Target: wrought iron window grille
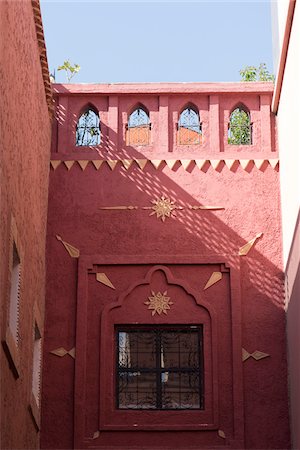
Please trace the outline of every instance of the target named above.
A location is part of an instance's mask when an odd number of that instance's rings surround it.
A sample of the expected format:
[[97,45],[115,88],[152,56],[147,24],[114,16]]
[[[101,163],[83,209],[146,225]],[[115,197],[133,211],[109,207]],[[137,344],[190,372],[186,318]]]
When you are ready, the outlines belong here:
[[128,145],[149,145],[150,139],[150,135],[151,125],[148,113],[143,109],[143,108],[139,107],[133,111],[130,115],[128,121],[126,125],[126,140]]
[[116,327],[116,405],[117,409],[152,410],[169,410],[204,409],[203,364],[203,332],[202,325],[194,326],[162,326],[158,327],[149,325],[144,327]]
[[200,144],[202,141],[202,122],[200,122],[200,118],[199,113],[194,110],[194,109],[189,107],[182,111],[180,115],[179,122],[177,123],[178,141],[178,145],[191,145]]
[[91,108],[82,114],[79,119],[76,128],[76,146],[95,146],[100,144],[101,137],[100,128],[100,122],[99,117]]

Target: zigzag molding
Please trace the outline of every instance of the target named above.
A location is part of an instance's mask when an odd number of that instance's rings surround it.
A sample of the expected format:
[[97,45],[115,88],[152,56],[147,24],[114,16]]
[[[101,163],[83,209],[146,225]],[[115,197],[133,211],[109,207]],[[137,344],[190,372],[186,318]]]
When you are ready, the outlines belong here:
[[222,171],[225,166],[231,171],[236,171],[239,166],[244,170],[250,171],[255,167],[259,170],[264,171],[269,164],[274,170],[279,166],[279,159],[171,159],[141,159],[89,160],[58,160],[52,159],[50,163],[52,169],[56,170],[58,166],[63,165],[69,171],[74,167],[79,167],[83,172],[88,166],[92,166],[94,170],[99,170],[105,163],[112,172],[118,165],[126,170],[130,170],[134,166],[143,171],[147,165],[158,170],[167,166],[171,171],[177,164],[177,168],[181,167],[186,170],[196,167],[204,172],[206,172],[210,166],[213,170]]

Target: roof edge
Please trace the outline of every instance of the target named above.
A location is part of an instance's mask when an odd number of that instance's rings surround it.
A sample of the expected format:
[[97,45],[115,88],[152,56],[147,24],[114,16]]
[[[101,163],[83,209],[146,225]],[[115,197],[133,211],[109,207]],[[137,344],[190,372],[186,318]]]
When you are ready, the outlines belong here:
[[36,34],[38,45],[40,57],[40,61],[45,92],[48,109],[50,117],[52,119],[54,109],[53,98],[53,92],[49,74],[49,68],[48,64],[46,47],[45,42],[44,33],[39,0],[31,0],[31,2],[35,24]]
[[262,93],[273,94],[274,86],[274,82],[223,82],[209,83],[205,82],[181,83],[169,83],[163,82],[161,83],[102,83],[97,84],[93,83],[89,84],[53,84],[53,91],[54,95],[86,94],[116,94],[120,95],[125,94],[169,94],[200,93],[210,94],[233,93]]

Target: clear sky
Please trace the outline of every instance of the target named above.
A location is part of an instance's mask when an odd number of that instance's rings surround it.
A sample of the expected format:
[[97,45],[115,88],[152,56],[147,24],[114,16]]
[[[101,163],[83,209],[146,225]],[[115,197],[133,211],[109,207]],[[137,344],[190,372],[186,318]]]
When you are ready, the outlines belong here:
[[[269,0],[207,1],[139,1],[133,2],[121,1],[117,2],[61,0],[41,0],[41,5],[50,72],[52,72],[67,59],[81,66],[81,72],[71,81],[80,83],[125,82],[145,82],[236,81],[240,80],[239,70],[246,65],[258,65],[261,61],[266,63],[272,73],[271,9]],[[56,82],[65,82],[65,73],[56,71]]]

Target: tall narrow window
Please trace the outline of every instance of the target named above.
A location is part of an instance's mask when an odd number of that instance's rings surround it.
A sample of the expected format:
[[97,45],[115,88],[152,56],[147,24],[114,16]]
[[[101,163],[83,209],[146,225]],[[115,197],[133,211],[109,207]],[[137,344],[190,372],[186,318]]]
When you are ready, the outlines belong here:
[[86,110],[80,117],[77,124],[76,131],[76,146],[95,146],[100,144],[100,122],[98,114],[91,109]]
[[116,357],[117,368],[116,381],[117,390],[116,401],[118,409],[168,410],[199,409],[204,409],[203,372],[203,340],[202,325],[194,326],[148,326],[139,327],[123,327],[117,328],[116,333],[117,352]]
[[21,264],[20,259],[17,248],[15,242],[13,244],[13,254],[12,263],[11,282],[10,297],[9,308],[9,328],[16,345],[18,344],[19,336],[19,318],[20,296],[20,280]]
[[147,112],[143,108],[139,107],[132,112],[129,117],[127,127],[127,145],[149,145],[150,139],[150,134],[151,126],[149,116]]
[[178,145],[191,145],[200,144],[202,140],[202,128],[198,111],[192,107],[188,107],[181,112],[178,125]]
[[242,107],[238,107],[232,111],[228,128],[228,144],[235,145],[252,145],[252,127],[250,115],[248,111]]
[[42,342],[41,335],[40,331],[36,322],[35,323],[34,331],[33,354],[33,361],[32,384],[32,393],[35,399],[38,408],[40,404],[40,388],[41,366],[41,356]]

